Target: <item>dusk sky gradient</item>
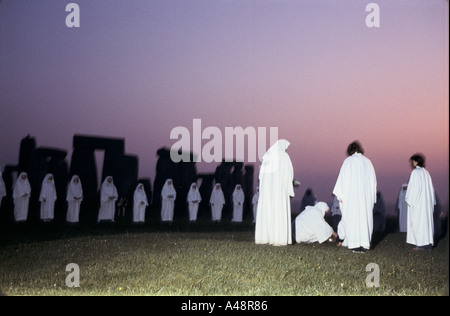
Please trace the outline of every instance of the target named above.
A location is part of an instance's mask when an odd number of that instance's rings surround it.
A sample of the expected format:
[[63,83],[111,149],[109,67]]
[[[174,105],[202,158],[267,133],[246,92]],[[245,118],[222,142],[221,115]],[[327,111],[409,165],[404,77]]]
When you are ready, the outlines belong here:
[[[17,164],[20,140],[28,134],[36,138],[37,145],[66,149],[70,160],[73,134],[83,134],[125,138],[126,153],[139,155],[139,176],[154,179],[158,148],[171,146],[177,141],[169,139],[171,130],[180,125],[192,131],[193,118],[202,119],[202,127],[215,126],[224,131],[224,127],[278,127],[278,136],[291,142],[288,152],[294,165],[295,177],[303,184],[296,191],[296,200],[300,200],[307,187],[312,187],[319,199],[331,204],[331,194],[349,143],[356,139],[361,142],[376,171],[379,189],[388,203],[394,203],[401,185],[407,182],[411,171],[408,157],[417,152],[423,153],[438,195],[444,205],[448,205],[449,177],[449,2],[442,0],[418,1],[374,1],[230,0],[120,0],[72,1],[50,0],[41,1],[1,0],[0,5],[0,165]],[[76,2],[80,8],[80,28],[66,28],[66,4]],[[376,2],[380,9],[380,27],[366,27],[366,4]],[[198,163],[197,172],[213,172],[217,164]]]

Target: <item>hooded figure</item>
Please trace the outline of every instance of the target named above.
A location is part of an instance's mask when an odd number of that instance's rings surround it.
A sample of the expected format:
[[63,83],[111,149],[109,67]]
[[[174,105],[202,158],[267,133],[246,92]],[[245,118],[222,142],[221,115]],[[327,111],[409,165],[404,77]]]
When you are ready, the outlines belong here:
[[66,222],[71,223],[78,223],[79,221],[80,206],[83,199],[83,191],[80,179],[77,175],[73,175],[69,183],[66,196],[66,199],[68,203],[68,206],[66,218]]
[[259,187],[256,187],[256,191],[252,199],[253,213],[253,223],[255,223],[256,222],[257,210],[259,195]]
[[399,192],[396,207],[397,211],[398,209],[399,223],[399,231],[402,232],[407,232],[407,221],[408,205],[406,202],[405,198],[408,185],[406,182],[405,184],[403,184]]
[[221,188],[221,184],[217,183],[213,189],[211,195],[210,200],[212,219],[212,221],[220,221],[222,216],[222,210],[225,203],[225,200],[223,192]]
[[13,192],[14,206],[14,217],[16,222],[21,222],[27,220],[29,204],[29,200],[31,192],[31,187],[26,172],[21,172],[14,186]]
[[145,222],[145,215],[146,207],[149,205],[148,202],[147,196],[144,189],[144,185],[140,182],[135,189],[133,201],[134,201],[133,206],[133,222],[137,223],[141,223]]
[[316,197],[314,193],[313,192],[312,188],[307,188],[307,189],[304,194],[301,201],[301,207],[300,212],[301,212],[308,206],[313,206],[318,202]]
[[256,244],[262,244],[283,245],[292,244],[290,197],[294,197],[293,181],[294,177],[292,164],[289,156],[286,151],[290,143],[286,140],[278,140],[275,144],[270,147],[263,157],[259,175],[259,189],[260,193],[258,203],[255,231],[255,240]]
[[98,222],[103,220],[110,221],[114,222],[115,210],[115,203],[118,197],[117,190],[113,182],[113,178],[111,176],[107,176],[101,186],[100,199],[100,203],[101,203],[98,216]]
[[243,206],[245,198],[241,185],[237,184],[239,185],[236,185],[232,195],[233,201],[233,213],[232,222],[242,222],[243,216]]
[[342,217],[338,227],[338,232],[339,238],[343,240],[342,245],[351,249],[355,252],[364,252],[370,248],[373,229],[373,208],[376,201],[377,185],[375,172],[371,161],[363,155],[364,151],[359,143],[355,141],[348,146],[347,151],[348,156],[344,161],[342,165],[334,188],[333,193],[339,200]]
[[434,207],[436,203],[435,191],[432,182],[431,176],[425,168],[424,163],[425,159],[420,155],[413,155],[410,159],[413,168],[409,180],[405,199],[408,205],[407,232],[407,243],[418,246],[414,250],[425,249],[430,249],[434,244],[434,221],[433,217]]
[[167,179],[162,189],[161,194],[162,198],[161,215],[161,219],[164,223],[166,221],[171,222],[173,221],[174,209],[175,204],[174,204],[176,197],[176,193],[175,189],[173,185],[172,179]]
[[40,216],[41,220],[46,222],[50,221],[54,219],[54,208],[55,202],[57,198],[55,186],[54,179],[52,174],[47,174],[44,179],[42,183],[39,199],[41,203],[40,208]]
[[306,243],[310,243],[317,242],[322,243],[332,236],[334,232],[330,225],[325,221],[324,217],[329,209],[328,205],[324,202],[319,202],[313,206],[308,206],[296,217],[295,222],[295,238],[296,242],[300,243],[302,242]]
[[189,213],[189,217],[190,221],[196,221],[198,212],[199,204],[202,201],[201,196],[197,186],[196,183],[192,183],[190,187],[190,189],[188,193],[187,198]]

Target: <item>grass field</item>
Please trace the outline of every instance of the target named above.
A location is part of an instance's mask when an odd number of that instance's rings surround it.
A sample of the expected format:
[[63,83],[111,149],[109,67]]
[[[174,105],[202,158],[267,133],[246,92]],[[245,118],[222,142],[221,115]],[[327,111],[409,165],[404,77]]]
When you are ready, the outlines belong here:
[[[398,233],[388,234],[371,250],[364,254],[356,254],[334,244],[299,244],[283,247],[254,244],[252,223],[233,225],[229,223],[213,224],[206,222],[191,224],[183,222],[170,225],[150,224],[135,226],[117,224],[87,225],[76,227],[69,227],[53,224],[41,224],[34,227],[8,226],[2,228],[0,247],[0,291],[5,295],[191,295],[197,296],[224,295],[255,296],[332,295],[448,295],[448,237],[441,241],[432,251],[414,251],[405,242],[405,235]],[[76,263],[80,270],[80,287],[68,287],[65,282],[72,270],[66,271],[68,263]],[[375,270],[366,271],[366,266],[374,262],[379,268],[379,287],[367,287],[366,282]]]

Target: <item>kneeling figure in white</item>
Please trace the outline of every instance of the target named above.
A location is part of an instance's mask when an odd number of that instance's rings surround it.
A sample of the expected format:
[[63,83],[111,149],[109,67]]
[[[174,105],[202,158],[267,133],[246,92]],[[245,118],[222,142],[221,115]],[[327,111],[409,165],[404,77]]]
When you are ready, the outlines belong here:
[[329,224],[325,221],[324,217],[326,213],[330,210],[328,206],[325,202],[319,202],[312,206],[308,206],[296,217],[295,222],[295,239],[297,243],[312,243],[317,242],[322,243],[327,240],[331,237],[337,237],[337,234],[333,230]]

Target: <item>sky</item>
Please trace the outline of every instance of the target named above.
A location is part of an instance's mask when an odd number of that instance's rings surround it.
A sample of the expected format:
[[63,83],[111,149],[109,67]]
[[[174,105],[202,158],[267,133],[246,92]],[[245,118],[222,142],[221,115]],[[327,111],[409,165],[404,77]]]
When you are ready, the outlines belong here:
[[[36,138],[38,146],[68,149],[70,158],[73,134],[82,134],[125,138],[125,153],[139,156],[139,176],[154,179],[158,147],[171,147],[177,141],[170,138],[171,131],[181,125],[193,133],[193,119],[201,119],[202,128],[217,127],[224,133],[225,127],[267,127],[277,127],[279,137],[291,142],[288,152],[294,167],[295,176],[302,184],[296,191],[295,200],[299,201],[307,187],[311,187],[319,199],[331,203],[331,194],[350,141],[359,140],[376,171],[378,186],[387,203],[394,203],[401,185],[407,182],[411,171],[409,157],[417,152],[423,153],[437,193],[442,203],[448,205],[449,179],[449,3],[441,0],[417,1],[308,0],[74,0],[79,8],[79,27],[68,27],[66,7],[71,1],[51,0],[36,1],[0,0],[0,166],[17,164],[20,140],[28,134]],[[375,12],[365,10],[371,1],[378,5],[379,27],[367,27],[366,18]],[[217,163],[197,163],[197,172],[213,172]]]

